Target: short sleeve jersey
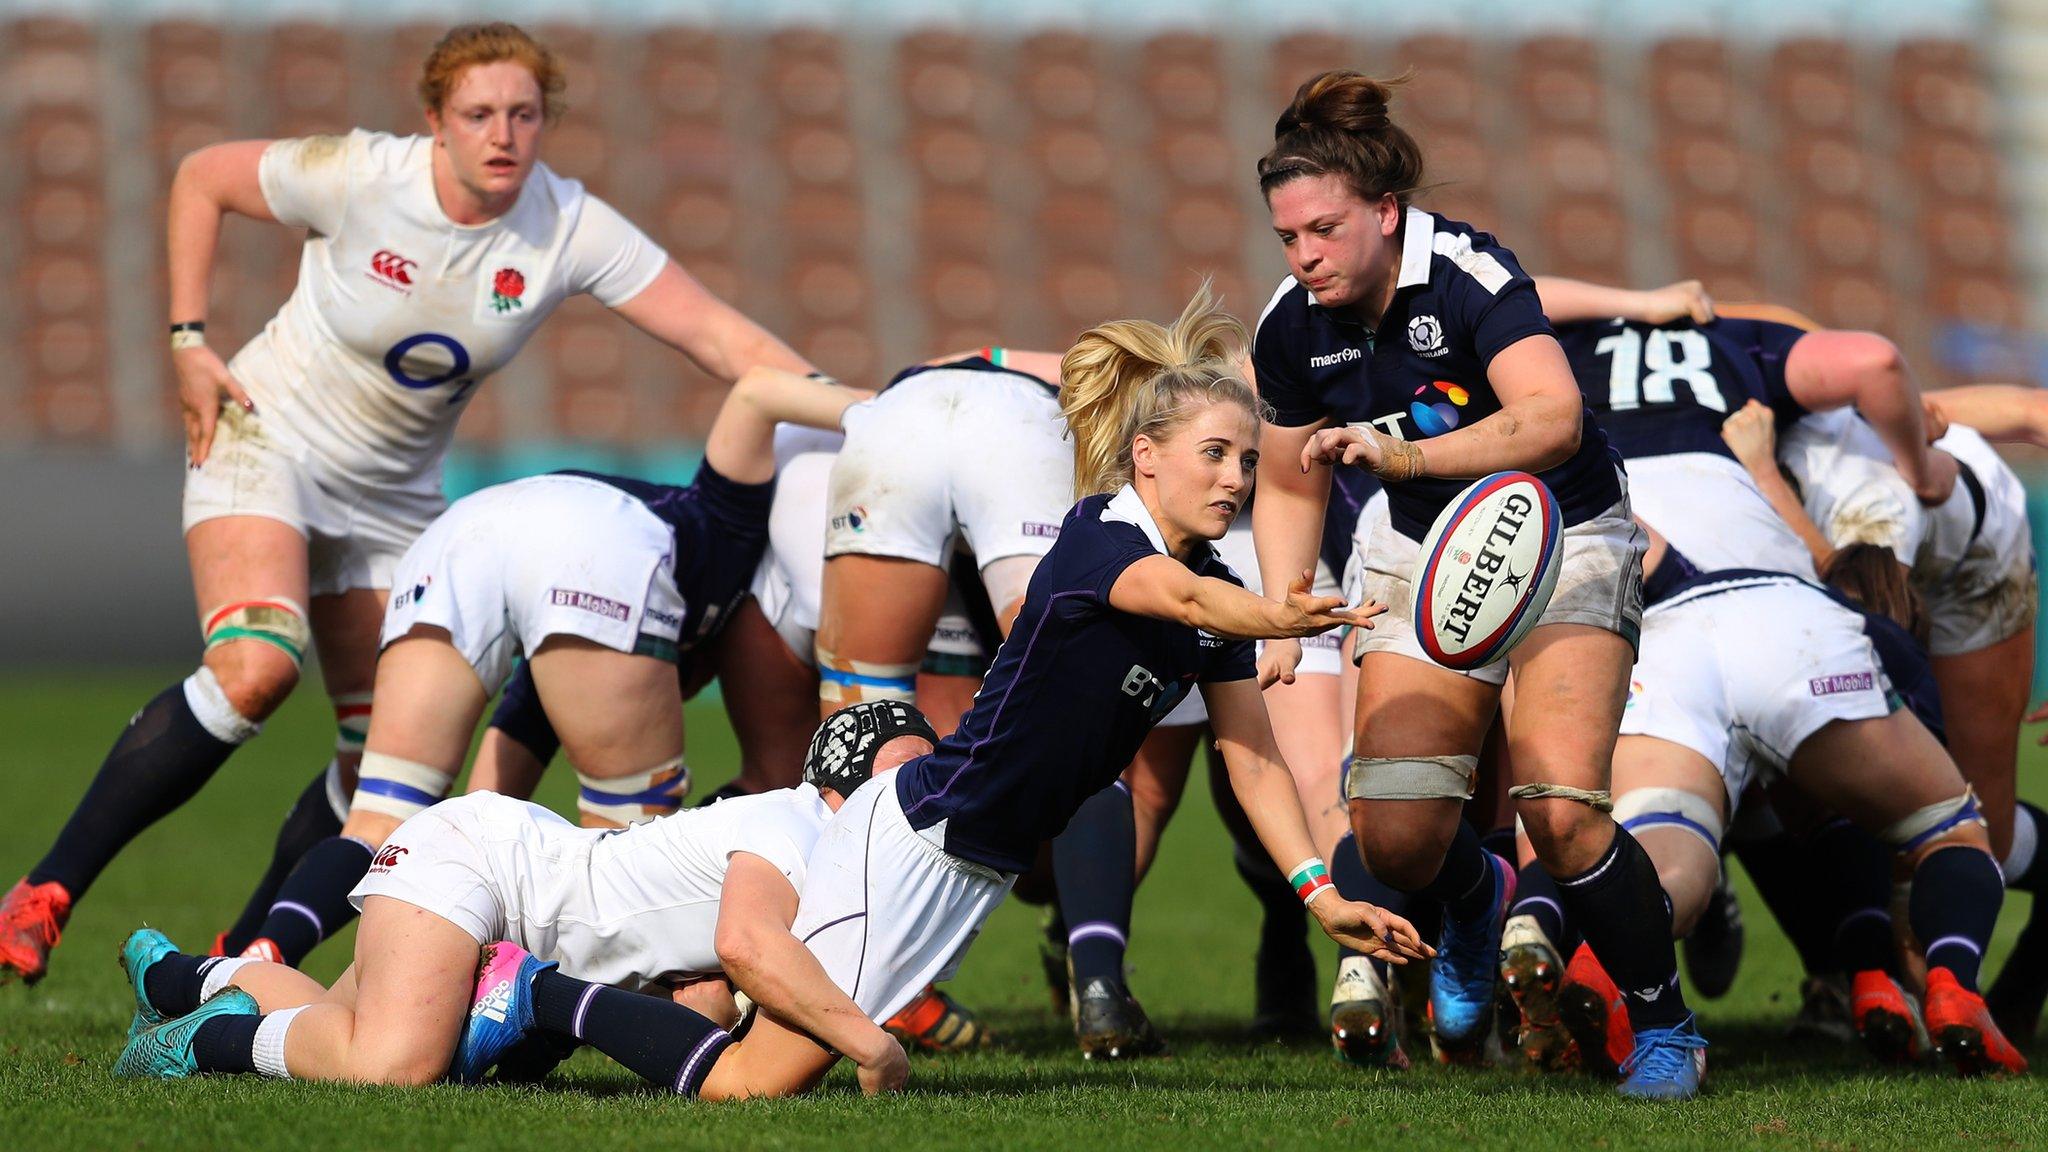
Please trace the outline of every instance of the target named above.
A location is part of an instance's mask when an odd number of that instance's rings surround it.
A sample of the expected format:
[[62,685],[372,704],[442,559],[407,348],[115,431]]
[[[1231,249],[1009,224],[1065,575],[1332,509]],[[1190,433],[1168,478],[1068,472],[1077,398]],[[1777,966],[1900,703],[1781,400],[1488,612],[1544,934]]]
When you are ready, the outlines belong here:
[[706,460],[689,486],[675,486],[632,478],[585,472],[565,472],[606,483],[631,495],[671,527],[675,538],[674,580],[685,605],[685,617],[679,624],[678,648],[685,656],[719,631],[748,590],[768,543],[769,520],[776,486],[773,480],[760,484],[741,484],[724,477]]
[[[1116,494],[1087,497],[1069,511],[1056,544],[1038,564],[1017,620],[964,719],[933,753],[903,766],[896,777],[905,817],[917,829],[935,829],[948,853],[1003,872],[1029,870],[1041,841],[1057,836],[1086,799],[1114,783],[1148,733],[1197,683],[1245,680],[1256,675],[1252,642],[1225,639],[1179,624],[1125,613],[1110,606],[1109,591],[1126,569],[1141,559],[1167,553],[1162,536],[1138,494],[1128,486]],[[1206,544],[1190,567],[1198,574],[1241,584]]]
[[1723,321],[1650,325],[1617,319],[1560,325],[1557,334],[1582,393],[1611,444],[1624,459],[1697,452],[1734,458],[1719,433],[1722,422],[1753,398],[1771,407],[1783,425],[1806,414],[1785,385],[1782,355],[1770,355],[1754,338],[1756,328],[1784,329],[1788,326]]
[[[1259,320],[1252,355],[1261,395],[1275,410],[1278,425],[1296,427],[1325,420],[1338,425],[1371,423],[1383,432],[1413,441],[1434,437],[1474,423],[1501,410],[1486,372],[1497,354],[1526,337],[1551,334],[1532,281],[1492,235],[1413,207],[1406,213],[1396,289],[1377,329],[1369,329],[1316,303],[1311,293],[1291,277],[1284,279]],[[1567,525],[1597,516],[1620,499],[1622,490],[1614,459],[1591,412],[1583,413],[1580,447],[1570,459],[1539,474],[1557,496]],[[1404,534],[1419,541],[1444,506],[1470,483],[1466,479],[1419,478],[1387,487],[1391,523]]]
[[321,462],[341,475],[369,484],[438,484],[438,465],[462,408],[479,382],[509,362],[544,319],[567,296],[587,292],[610,308],[628,302],[652,282],[666,264],[666,253],[609,206],[537,163],[512,209],[496,219],[472,227],[452,223],[439,206],[431,173],[432,140],[356,130],[346,135],[277,140],[263,152],[258,175],[268,207],[282,223],[308,229],[295,290],[278,313],[229,365],[270,428],[304,443]]

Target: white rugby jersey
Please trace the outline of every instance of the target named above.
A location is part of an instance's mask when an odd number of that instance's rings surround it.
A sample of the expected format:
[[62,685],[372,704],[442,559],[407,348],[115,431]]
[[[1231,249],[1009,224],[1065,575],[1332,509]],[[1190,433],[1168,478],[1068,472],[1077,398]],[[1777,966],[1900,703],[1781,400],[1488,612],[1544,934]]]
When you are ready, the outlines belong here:
[[438,464],[468,397],[483,379],[507,363],[564,297],[587,292],[610,308],[627,302],[654,281],[668,259],[661,249],[607,204],[537,162],[511,211],[475,227],[454,224],[440,209],[431,174],[432,139],[355,130],[347,135],[278,140],[265,149],[259,168],[262,191],[273,214],[283,223],[308,228],[296,289],[279,312],[228,366],[256,404],[266,427],[302,440],[315,457],[341,475],[363,483],[438,487]]
[[1830,543],[1836,547],[1869,542],[1891,549],[1903,564],[1912,565],[1926,532],[1926,516],[1913,491],[1895,467],[1890,451],[1878,434],[1849,407],[1807,415],[1780,435],[1778,458],[1798,483],[1806,512]]
[[664,987],[671,978],[722,971],[714,945],[720,897],[731,855],[743,852],[768,860],[801,892],[809,854],[832,813],[816,788],[807,784],[690,809],[609,834],[513,821],[489,852],[507,890],[503,904],[513,939],[542,959],[560,961],[565,972],[592,982],[649,990]]

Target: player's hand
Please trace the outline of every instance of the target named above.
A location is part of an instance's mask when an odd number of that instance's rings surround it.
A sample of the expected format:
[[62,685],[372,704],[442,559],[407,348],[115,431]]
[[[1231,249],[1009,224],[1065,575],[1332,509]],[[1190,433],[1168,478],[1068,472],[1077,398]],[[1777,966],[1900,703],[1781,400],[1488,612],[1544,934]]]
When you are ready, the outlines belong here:
[[1751,471],[1776,469],[1775,446],[1775,416],[1768,407],[1753,399],[1722,423],[1720,434],[1738,461]]
[[1295,682],[1295,671],[1301,659],[1301,647],[1298,640],[1292,638],[1270,639],[1264,643],[1257,662],[1258,683],[1262,690],[1276,683],[1291,684]]
[[1950,423],[1940,404],[1935,397],[1923,395],[1922,402],[1927,442],[1931,445],[1947,434]]
[[1301,462],[1302,471],[1307,474],[1314,465],[1357,465],[1376,472],[1380,466],[1382,450],[1376,439],[1359,427],[1345,426],[1320,429],[1311,436],[1304,447]]
[[1697,324],[1707,324],[1715,318],[1714,303],[1700,280],[1685,280],[1643,293],[1643,305],[1640,314],[1629,318],[1648,324],[1663,324],[1688,319]]
[[909,1073],[909,1063],[903,1047],[895,1038],[884,1031],[877,1029],[882,1039],[876,1043],[873,1053],[858,1061],[857,1078],[864,1095],[876,1095],[900,1091],[906,1084]]
[[1313,593],[1314,572],[1305,570],[1292,581],[1283,605],[1283,614],[1279,623],[1282,637],[1300,637],[1320,634],[1344,625],[1371,627],[1369,620],[1385,611],[1385,606],[1368,602],[1356,608],[1347,608],[1342,597],[1318,596]]
[[1914,485],[1915,493],[1923,506],[1934,507],[1946,502],[1950,498],[1959,479],[1959,467],[1955,458],[1944,451],[1930,448],[1927,452],[1927,472],[1920,482]]
[[1412,924],[1405,919],[1368,902],[1344,900],[1333,892],[1309,902],[1308,906],[1327,935],[1340,944],[1393,964],[1404,964],[1411,959],[1428,959],[1435,955],[1435,949],[1423,941]]
[[208,347],[202,345],[173,352],[172,357],[179,384],[179,398],[190,466],[196,468],[204,463],[209,454],[222,405],[230,402],[253,414],[255,410],[253,403],[219,357]]

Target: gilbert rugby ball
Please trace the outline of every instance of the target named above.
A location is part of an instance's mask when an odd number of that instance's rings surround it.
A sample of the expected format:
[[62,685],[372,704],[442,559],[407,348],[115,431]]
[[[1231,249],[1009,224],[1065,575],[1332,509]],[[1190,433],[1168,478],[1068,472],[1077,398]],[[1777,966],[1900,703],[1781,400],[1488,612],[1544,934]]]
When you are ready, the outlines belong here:
[[1562,522],[1556,498],[1541,480],[1525,472],[1505,471],[1479,479],[1446,506],[1424,538],[1412,580],[1415,596],[1413,618],[1420,645],[1440,665],[1459,670],[1472,670],[1501,660],[1540,618],[1550,601],[1558,576]]

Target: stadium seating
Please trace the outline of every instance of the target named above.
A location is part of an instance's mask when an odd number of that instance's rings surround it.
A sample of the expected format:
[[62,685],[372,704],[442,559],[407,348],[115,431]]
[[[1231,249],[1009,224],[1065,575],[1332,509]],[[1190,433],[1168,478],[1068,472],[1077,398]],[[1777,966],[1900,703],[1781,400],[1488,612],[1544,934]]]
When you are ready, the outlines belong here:
[[[827,370],[865,381],[918,357],[993,342],[1054,345],[1113,313],[1164,313],[1205,275],[1240,312],[1256,312],[1283,266],[1264,229],[1251,168],[1277,113],[1305,77],[1338,64],[1413,76],[1395,106],[1430,156],[1421,203],[1500,234],[1532,269],[1621,281],[1694,274],[1723,298],[1773,299],[1838,324],[1897,335],[1928,381],[1951,379],[1930,350],[1950,323],[2018,330],[2029,321],[1987,63],[1972,43],[1935,38],[1884,45],[1809,35],[1762,44],[1689,34],[1644,42],[1557,34],[1515,39],[1429,33],[1395,39],[1297,31],[1254,45],[1185,30],[1103,36],[1050,26],[1027,30],[617,27],[548,23],[537,28],[564,60],[571,110],[546,141],[549,163],[616,203],[713,291],[760,317]],[[9,439],[108,443],[123,425],[168,434],[174,414],[166,362],[148,357],[160,380],[111,384],[113,348],[157,346],[162,277],[130,278],[109,241],[117,193],[159,211],[179,157],[214,140],[372,128],[417,131],[417,67],[440,25],[221,24],[186,16],[129,26],[34,16],[0,24],[0,68],[12,95],[0,119],[18,171],[0,184],[0,276],[20,302],[0,324],[0,353],[31,369],[0,387],[0,421]],[[719,391],[685,363],[586,301],[567,307],[517,367],[474,398],[462,437],[485,445],[539,436],[639,443],[701,436]],[[273,310],[295,277],[298,238],[280,230],[233,224],[226,231],[213,294],[218,344],[245,339]],[[119,233],[148,239],[147,268],[161,267],[161,227]],[[110,59],[134,64],[126,88],[105,84]],[[133,397],[162,396],[156,411],[130,416],[122,406]]]

